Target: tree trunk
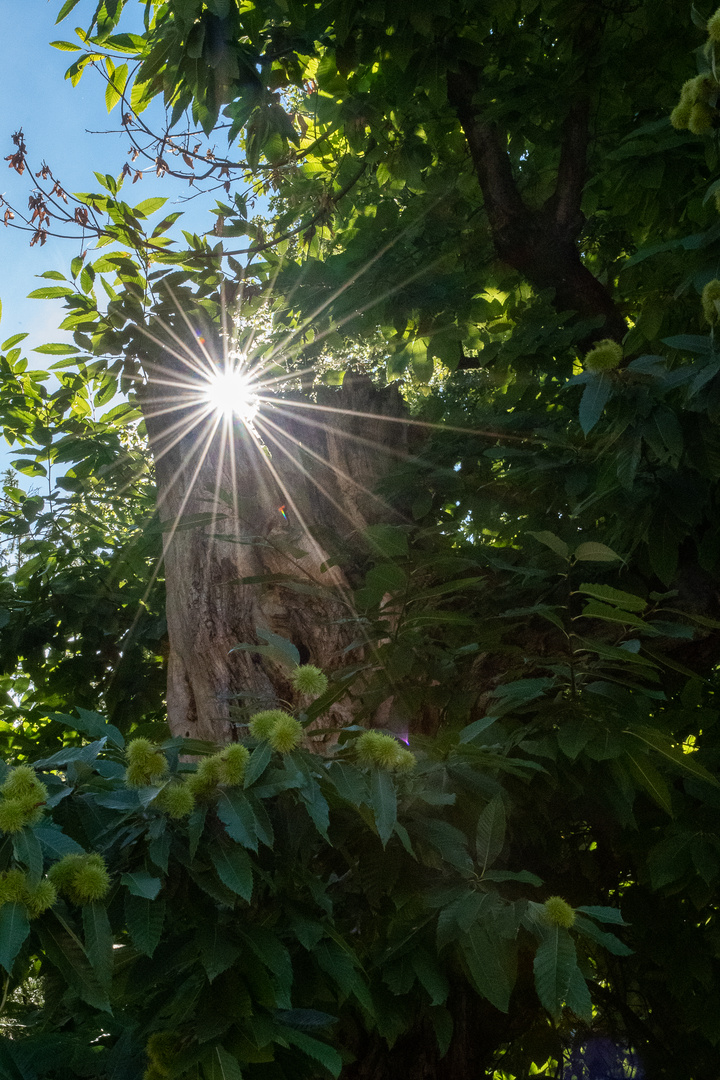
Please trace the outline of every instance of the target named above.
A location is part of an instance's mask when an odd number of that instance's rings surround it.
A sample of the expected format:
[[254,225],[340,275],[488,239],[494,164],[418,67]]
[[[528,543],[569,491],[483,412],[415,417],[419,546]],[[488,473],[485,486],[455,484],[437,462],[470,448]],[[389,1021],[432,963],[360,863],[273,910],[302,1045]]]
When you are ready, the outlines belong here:
[[[262,408],[256,422],[264,447],[242,421],[235,421],[229,438],[222,435],[222,424],[208,444],[198,428],[177,439],[178,410],[163,416],[151,388],[146,389],[143,408],[156,467],[159,512],[163,527],[169,649],[167,702],[169,727],[174,735],[226,742],[235,738],[234,722],[244,718],[237,708],[262,709],[298,704],[287,666],[272,657],[245,650],[230,652],[238,644],[264,645],[263,629],[294,643],[303,662],[312,662],[327,672],[349,663],[345,650],[357,631],[347,620],[353,609],[348,577],[352,567],[331,564],[331,545],[342,544],[346,554],[362,546],[361,533],[373,521],[388,520],[392,513],[371,491],[396,455],[406,452],[406,426],[400,422],[404,405],[395,387],[377,391],[366,377],[350,376],[341,390],[324,389],[315,408],[303,408],[284,398]],[[339,702],[322,720],[324,727],[350,722],[349,703]],[[162,359],[165,378],[179,377],[173,360]]]

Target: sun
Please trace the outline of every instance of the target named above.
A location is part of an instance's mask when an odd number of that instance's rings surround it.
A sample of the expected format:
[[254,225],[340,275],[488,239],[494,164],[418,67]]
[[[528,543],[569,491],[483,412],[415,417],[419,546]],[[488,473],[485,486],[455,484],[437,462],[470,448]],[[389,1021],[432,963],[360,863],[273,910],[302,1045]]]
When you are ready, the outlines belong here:
[[259,400],[254,387],[254,383],[248,372],[238,367],[229,367],[217,371],[207,379],[207,384],[203,392],[203,397],[213,410],[228,419],[236,416],[245,422],[251,422],[256,415],[259,405]]

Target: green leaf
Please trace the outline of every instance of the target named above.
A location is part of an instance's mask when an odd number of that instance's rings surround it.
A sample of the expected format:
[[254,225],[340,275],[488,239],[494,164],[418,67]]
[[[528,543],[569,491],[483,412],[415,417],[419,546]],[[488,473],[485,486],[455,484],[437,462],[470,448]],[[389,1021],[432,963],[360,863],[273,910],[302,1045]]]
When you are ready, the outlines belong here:
[[576,908],[576,912],[581,912],[599,921],[619,925],[626,925],[626,924],[619,909],[607,906],[594,906],[580,906]]
[[61,8],[56,19],[56,25],[65,19],[67,16],[79,2],[79,0],[65,0],[65,2]]
[[72,355],[81,353],[82,350],[74,346],[61,343],[48,343],[34,348],[34,352],[45,354],[58,355]]
[[270,762],[272,758],[272,749],[266,741],[258,745],[252,752],[246,768],[243,786],[247,789],[262,775]]
[[220,790],[217,803],[217,813],[229,836],[238,843],[256,852],[258,848],[258,840],[254,812],[242,790]]
[[54,826],[35,826],[34,831],[35,835],[39,841],[45,854],[53,861],[57,860],[68,854],[76,854],[83,853],[84,849],[74,840],[63,833],[61,829]]
[[151,958],[161,938],[165,915],[165,901],[154,901],[138,895],[126,893],[124,906],[126,925],[132,941],[137,950]]
[[570,979],[565,1000],[566,1005],[578,1018],[590,1023],[592,1019],[592,1001],[586,981],[577,964],[573,969]]
[[583,583],[578,586],[577,591],[588,595],[598,600],[613,604],[627,611],[636,612],[643,612],[647,606],[647,601],[641,597],[619,590],[607,585]]
[[579,545],[574,554],[575,561],[586,561],[605,562],[622,561],[622,557],[618,555],[609,547],[599,542],[586,542]]
[[568,545],[552,532],[546,531],[531,531],[528,533],[536,538],[535,539],[549,548],[556,554],[564,559],[569,559],[569,549]]
[[598,422],[606,405],[612,394],[613,384],[610,378],[605,375],[592,374],[587,382],[581,399],[578,416],[583,433],[587,435]]
[[151,215],[161,208],[168,201],[167,198],[158,197],[154,197],[145,200],[138,204],[132,209],[135,216],[143,218]]
[[81,50],[81,46],[77,44],[62,40],[57,40],[49,43],[50,46],[62,51],[69,52],[76,52]]
[[379,836],[384,848],[392,834],[397,818],[397,799],[395,786],[392,777],[386,770],[374,768],[371,775],[371,803]]
[[335,1077],[339,1077],[342,1070],[343,1060],[336,1049],[306,1034],[295,1029],[285,1028],[283,1034],[288,1043],[300,1050],[313,1060],[318,1062]]
[[40,879],[43,867],[43,855],[41,845],[35,831],[27,826],[12,836],[13,849],[16,860],[27,867],[31,883],[36,884]]
[[484,807],[479,817],[476,832],[476,843],[477,859],[481,874],[496,861],[503,849],[505,838],[506,820],[504,802],[502,796],[498,794]]
[[203,1072],[206,1080],[243,1080],[240,1067],[236,1058],[220,1045],[216,1045],[212,1049],[209,1057],[203,1061]]
[[122,883],[126,886],[130,894],[139,898],[144,898],[150,901],[155,900],[163,884],[162,879],[156,877],[144,870],[140,870],[132,873],[124,873],[121,878]]
[[198,941],[202,963],[210,982],[229,968],[236,960],[241,952],[238,945],[228,937],[225,927],[219,925],[217,918],[215,919],[201,923],[198,934]]
[[56,286],[52,287],[45,287],[34,290],[28,294],[27,298],[47,299],[60,298],[74,295],[74,290],[69,286]]
[[98,902],[93,902],[83,906],[82,911],[85,950],[101,987],[108,989],[112,980],[113,956],[113,936],[109,921],[106,906]]
[[645,725],[634,725],[627,731],[652,748],[656,750],[674,764],[687,772],[695,778],[710,784],[716,787],[720,786],[720,781],[696,760],[696,751],[686,753],[661,732]]
[[558,1018],[569,990],[571,980],[577,967],[577,961],[574,943],[566,928],[555,925],[549,925],[542,928],[542,939],[538,947],[534,961],[535,985],[540,1001],[553,1017]]
[[507,1012],[514,980],[511,976],[508,963],[509,943],[496,935],[490,935],[483,925],[474,924],[459,942],[462,957],[467,965],[471,980],[476,990],[502,1012]]
[[[629,956],[633,954],[633,950],[620,941],[615,935],[599,929],[594,923],[580,915],[576,915],[574,929],[597,943],[613,955],[622,956]],[[577,908],[578,913],[583,908]]]
[[246,851],[241,847],[234,845],[232,847],[216,845],[211,848],[210,855],[214,866],[222,882],[230,889],[249,903],[252,897],[253,885],[253,869],[251,860]]
[[78,715],[75,717],[60,713],[47,713],[51,719],[73,730],[88,735],[93,739],[99,739],[106,738],[120,749],[124,749],[125,741],[123,736],[116,726],[109,723],[99,714],[79,707],[75,709]]
[[40,925],[37,932],[42,946],[52,964],[56,967],[67,983],[83,1000],[93,1007],[111,1013],[110,1004],[105,990],[101,987],[82,947],[75,937],[71,935],[60,925],[47,921]]
[[18,902],[4,903],[0,908],[0,964],[8,973],[12,972],[13,965],[18,953],[30,931],[25,905]]
[[671,816],[673,812],[671,794],[665,781],[644,755],[634,755],[627,750],[626,755],[630,770],[640,785],[663,810]]

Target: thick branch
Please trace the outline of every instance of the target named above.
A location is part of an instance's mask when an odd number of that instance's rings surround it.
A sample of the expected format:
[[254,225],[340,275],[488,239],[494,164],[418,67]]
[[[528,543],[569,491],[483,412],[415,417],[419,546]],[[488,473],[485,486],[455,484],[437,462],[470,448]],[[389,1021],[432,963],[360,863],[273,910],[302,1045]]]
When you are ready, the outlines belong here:
[[565,122],[555,190],[543,209],[552,215],[559,229],[564,230],[575,240],[579,234],[583,223],[581,209],[581,200],[587,172],[587,153],[589,137],[589,99],[585,97],[573,103]]
[[532,210],[525,205],[516,184],[504,138],[495,125],[485,120],[474,100],[478,87],[477,70],[465,64],[460,72],[448,72],[448,95],[463,128],[483,196],[494,245],[499,258],[517,270],[537,289],[554,289],[554,307],[560,312],[575,311],[582,318],[604,317],[604,324],[594,331],[583,344],[587,346],[596,338],[611,337],[621,341],[627,331],[627,326],[608,291],[584,265],[577,247],[577,240],[582,224],[580,202],[585,176],[588,133],[588,104],[585,95],[571,111],[566,122],[555,193],[541,210]]

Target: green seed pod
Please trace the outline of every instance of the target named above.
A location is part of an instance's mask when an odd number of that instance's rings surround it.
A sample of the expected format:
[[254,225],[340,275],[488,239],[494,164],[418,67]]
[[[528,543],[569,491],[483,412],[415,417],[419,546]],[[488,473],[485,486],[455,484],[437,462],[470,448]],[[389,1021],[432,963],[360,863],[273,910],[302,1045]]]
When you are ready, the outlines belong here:
[[692,106],[689,102],[685,102],[681,101],[672,111],[670,115],[670,121],[673,127],[678,130],[683,130],[688,128]]
[[281,710],[268,710],[259,712],[251,717],[249,724],[249,733],[254,738],[263,740],[268,739],[271,732],[275,724],[279,720],[284,720],[289,714]]
[[693,134],[700,135],[705,134],[713,128],[714,112],[708,105],[703,102],[698,102],[692,106],[688,122],[688,128]]
[[611,339],[603,339],[596,344],[586,355],[584,359],[584,366],[587,371],[598,372],[616,369],[623,359],[623,347],[617,342]]
[[702,294],[702,303],[703,313],[706,320],[711,326],[715,326],[720,319],[720,280],[713,279],[705,285]]
[[[45,808],[45,797],[41,797],[38,792],[30,796],[26,796],[18,800],[23,808],[25,815],[25,824],[31,826],[36,824],[42,819]],[[46,796],[47,792],[43,785],[38,785],[42,787]]]
[[33,768],[27,765],[20,765],[13,769],[0,790],[5,797],[11,799],[20,799],[32,796],[37,796],[35,801],[45,802],[48,794],[47,789],[38,778]]
[[196,799],[206,800],[214,796],[219,782],[219,758],[217,754],[202,759],[198,764],[196,772],[190,776],[186,782],[191,792]]
[[357,740],[355,744],[355,752],[361,764],[372,766],[391,771],[400,770],[405,771],[411,769],[416,763],[415,756],[408,750],[394,737],[374,730],[370,730],[363,733]]
[[155,805],[166,812],[171,819],[178,820],[188,816],[192,813],[195,805],[195,797],[189,783],[172,782],[162,789],[155,800]]
[[145,738],[136,738],[129,743],[126,749],[126,755],[128,766],[125,776],[125,781],[128,786],[133,787],[147,786],[160,779],[167,773],[169,766],[165,756],[160,748]]
[[720,8],[708,19],[707,28],[708,35],[711,41],[718,42],[720,43]]
[[229,786],[237,786],[243,782],[245,771],[250,755],[249,750],[243,745],[239,743],[233,743],[225,747],[217,756],[218,758],[217,772],[219,783]]
[[51,880],[44,878],[32,889],[28,888],[25,897],[25,902],[28,912],[28,917],[32,919],[36,918],[54,905],[57,900],[57,891]]
[[547,899],[544,904],[546,921],[552,925],[556,925],[568,929],[575,923],[575,911],[564,899],[558,896],[554,896]]
[[57,890],[73,902],[80,905],[103,899],[109,890],[111,882],[102,856],[97,853],[78,853],[65,856],[49,869],[48,876]]
[[294,718],[287,714],[283,714],[276,721],[268,737],[268,742],[272,748],[282,754],[292,751],[298,744],[302,738],[303,730],[302,725]]
[[177,1060],[179,1045],[179,1035],[172,1031],[159,1031],[150,1034],[146,1047],[146,1053],[149,1060],[151,1069],[155,1070],[157,1075],[166,1077],[171,1075]]
[[308,664],[296,667],[292,679],[293,687],[297,692],[318,697],[322,695],[327,690],[328,682],[327,676],[316,666]]
[[100,855],[94,853],[86,856],[83,864],[79,867],[75,876],[69,898],[79,905],[81,905],[104,899],[110,889],[111,883],[104,861]]
[[0,876],[0,905],[16,902],[25,902],[27,893],[27,877],[25,873],[18,868],[11,868]]
[[5,799],[0,802],[0,831],[11,834],[21,831],[28,821],[28,809],[27,804],[24,799]]
[[410,771],[415,767],[417,760],[414,754],[408,749],[398,746],[394,766],[395,771]]

